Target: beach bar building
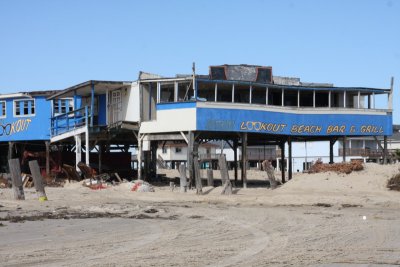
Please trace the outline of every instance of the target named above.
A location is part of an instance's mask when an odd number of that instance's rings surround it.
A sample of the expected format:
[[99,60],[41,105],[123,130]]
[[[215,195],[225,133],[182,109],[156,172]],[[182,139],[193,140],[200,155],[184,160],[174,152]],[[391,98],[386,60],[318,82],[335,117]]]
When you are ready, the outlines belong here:
[[55,93],[55,91],[34,91],[30,92],[25,92],[0,95],[0,160],[1,172],[7,172],[8,167],[8,159],[15,158],[24,158],[24,151],[39,152],[45,152],[44,158],[43,162],[39,162],[44,170],[49,174],[50,163],[49,159],[50,147],[50,114],[51,104],[45,99],[49,96]]
[[[235,153],[239,145],[242,151],[241,166],[247,166],[247,146],[280,146],[281,164],[288,164],[282,168],[288,170],[288,179],[292,178],[292,143],[299,141],[329,141],[330,162],[333,163],[333,147],[337,140],[342,140],[345,146],[347,137],[368,136],[383,136],[385,150],[388,136],[392,135],[392,108],[393,78],[390,88],[336,87],[329,84],[301,83],[299,79],[273,76],[272,67],[248,65],[220,65],[210,67],[208,75],[195,75],[194,66],[192,75],[180,75],[168,78],[142,73],[139,78],[141,109],[141,121],[138,139],[138,159],[141,163],[142,152],[156,153],[158,141],[184,141],[188,146],[188,157],[189,175],[193,177],[193,155],[197,154],[198,144],[212,140],[225,140]],[[377,110],[375,97],[382,94],[387,96],[387,108]],[[241,168],[241,176],[244,188],[247,182],[246,168]],[[236,152],[234,157],[235,179],[238,180],[238,160]],[[287,163],[285,163],[285,143],[288,147]],[[286,179],[284,171],[282,171],[282,182]],[[347,157],[344,152],[343,159]]]

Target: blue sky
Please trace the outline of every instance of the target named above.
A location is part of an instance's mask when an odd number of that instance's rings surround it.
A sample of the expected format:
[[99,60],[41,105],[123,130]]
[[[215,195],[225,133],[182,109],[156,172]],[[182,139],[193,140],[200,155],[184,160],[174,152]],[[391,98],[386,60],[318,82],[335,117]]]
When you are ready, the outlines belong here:
[[274,75],[301,77],[301,81],[330,82],[338,86],[357,86],[389,88],[391,75],[395,77],[395,123],[400,123],[399,109],[400,105],[400,1],[393,0],[359,1],[355,0],[349,1],[234,1],[173,1],[84,1],[66,0],[40,1],[0,0],[0,93],[23,91],[61,89],[92,79],[113,80],[136,80],[140,70],[158,73],[166,76],[190,72],[192,61],[196,62],[197,72],[207,74],[209,64],[255,64],[272,66]]

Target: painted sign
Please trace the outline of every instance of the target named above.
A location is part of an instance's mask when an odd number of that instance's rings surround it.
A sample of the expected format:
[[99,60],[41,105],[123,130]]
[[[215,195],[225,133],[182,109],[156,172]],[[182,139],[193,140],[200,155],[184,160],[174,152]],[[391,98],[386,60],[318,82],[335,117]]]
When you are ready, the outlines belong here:
[[11,123],[0,123],[0,137],[3,136],[8,136],[13,135],[17,133],[27,131],[32,120],[28,118],[29,119],[19,119]]
[[320,136],[341,135],[356,136],[379,135],[392,135],[392,115],[374,115],[352,114],[300,114],[254,110],[232,109],[197,108],[197,130],[218,131],[236,131],[299,136]]

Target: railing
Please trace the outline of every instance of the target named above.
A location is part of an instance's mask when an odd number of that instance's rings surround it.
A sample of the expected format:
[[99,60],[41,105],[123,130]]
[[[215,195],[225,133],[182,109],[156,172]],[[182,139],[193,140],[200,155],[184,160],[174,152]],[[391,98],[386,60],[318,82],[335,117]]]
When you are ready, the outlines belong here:
[[[354,148],[346,148],[346,156],[358,156],[375,158],[376,157],[383,157],[383,151],[380,149],[374,149]],[[395,153],[397,151],[394,149],[388,149],[388,154],[390,155]],[[339,148],[339,156],[343,156],[343,148]]]
[[51,137],[56,136],[73,130],[81,127],[88,124],[91,116],[90,107],[86,106],[83,108],[77,109],[64,114],[58,115],[51,118]]

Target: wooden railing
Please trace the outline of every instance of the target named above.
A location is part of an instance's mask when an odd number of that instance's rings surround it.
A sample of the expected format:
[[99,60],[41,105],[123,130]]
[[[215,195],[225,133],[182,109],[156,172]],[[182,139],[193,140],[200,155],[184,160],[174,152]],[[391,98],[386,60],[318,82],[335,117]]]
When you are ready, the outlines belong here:
[[83,108],[77,109],[64,114],[58,115],[51,118],[51,135],[52,137],[68,132],[77,128],[79,128],[88,124],[90,117],[90,106],[86,106]]

